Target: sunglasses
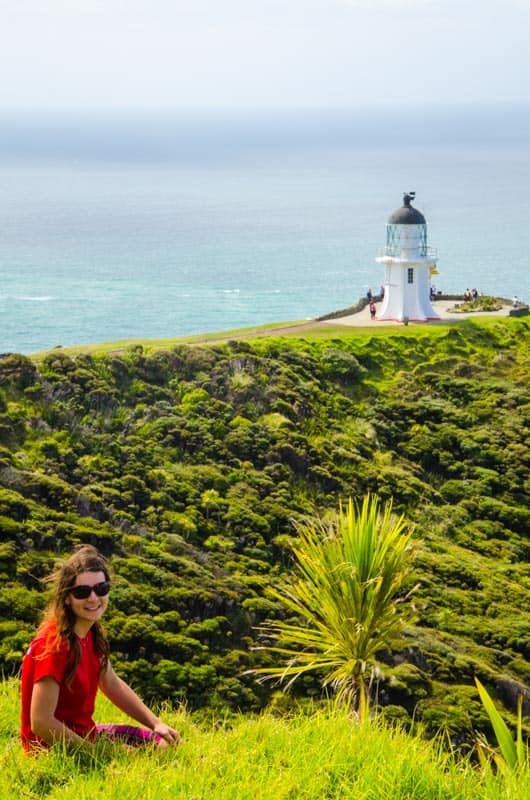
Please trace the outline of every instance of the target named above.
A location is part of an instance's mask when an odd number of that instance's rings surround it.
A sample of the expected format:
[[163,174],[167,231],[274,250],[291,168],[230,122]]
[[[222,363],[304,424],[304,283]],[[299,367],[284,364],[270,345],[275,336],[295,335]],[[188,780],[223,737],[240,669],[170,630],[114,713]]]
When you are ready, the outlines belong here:
[[110,592],[110,581],[104,581],[94,584],[96,585],[80,585],[72,587],[69,591],[76,599],[88,599],[93,590],[98,597],[106,596]]

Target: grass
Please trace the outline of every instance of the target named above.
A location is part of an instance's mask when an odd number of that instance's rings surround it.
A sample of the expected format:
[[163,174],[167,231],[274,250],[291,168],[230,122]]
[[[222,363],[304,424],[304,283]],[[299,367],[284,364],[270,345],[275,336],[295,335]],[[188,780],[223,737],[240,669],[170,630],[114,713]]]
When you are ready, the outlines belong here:
[[31,358],[38,362],[55,349],[59,349],[63,352],[71,356],[88,353],[93,354],[118,353],[141,345],[147,352],[154,352],[158,350],[166,350],[181,344],[202,344],[226,341],[232,338],[241,338],[252,337],[272,333],[277,329],[282,329],[292,327],[296,329],[300,326],[306,324],[302,321],[285,322],[269,323],[249,328],[232,329],[220,332],[215,332],[157,339],[136,338],[81,345],[64,346],[60,345],[45,351],[41,351],[31,354]]
[[[312,714],[281,718],[267,714],[257,717],[240,717],[225,723],[199,723],[184,712],[165,714],[165,718],[181,730],[185,743],[177,750],[159,752],[148,750],[129,752],[117,747],[91,761],[63,753],[59,747],[38,757],[24,755],[18,741],[18,688],[14,680],[0,684],[0,797],[21,800],[127,800],[131,798],[154,800],[333,800],[340,798],[363,800],[521,800],[530,797],[530,774],[524,773],[516,778],[483,773],[466,760],[458,761],[435,742],[428,742],[398,729],[386,727],[377,720],[361,726],[345,713],[316,711]],[[97,719],[119,721],[115,711],[104,702],[97,709]]]
[[320,340],[346,338],[367,339],[399,335],[408,338],[420,338],[427,334],[434,337],[444,336],[450,328],[479,325],[488,328],[495,327],[501,320],[503,325],[518,325],[526,323],[527,318],[493,317],[481,316],[477,312],[477,317],[472,320],[466,319],[413,324],[406,326],[400,323],[380,325],[356,326],[324,323],[313,320],[269,323],[258,326],[172,338],[152,339],[139,338],[91,344],[67,346],[60,346],[31,354],[31,358],[37,365],[50,353],[56,349],[70,356],[85,354],[98,355],[109,354],[118,354],[131,348],[141,346],[147,354],[169,349],[181,345],[219,344],[234,339],[238,340],[281,337]]

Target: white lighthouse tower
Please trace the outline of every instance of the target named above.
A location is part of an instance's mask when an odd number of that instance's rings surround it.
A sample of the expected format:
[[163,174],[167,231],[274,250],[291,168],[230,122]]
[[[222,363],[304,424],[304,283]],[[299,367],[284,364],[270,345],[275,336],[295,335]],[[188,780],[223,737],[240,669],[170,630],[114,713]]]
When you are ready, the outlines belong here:
[[384,296],[377,319],[382,320],[409,321],[407,320],[426,321],[432,319],[439,319],[431,304],[431,275],[436,273],[436,252],[427,245],[427,224],[424,215],[411,205],[416,192],[408,192],[403,199],[403,206],[392,213],[387,224],[387,239],[384,254],[375,260],[385,266],[384,287]]

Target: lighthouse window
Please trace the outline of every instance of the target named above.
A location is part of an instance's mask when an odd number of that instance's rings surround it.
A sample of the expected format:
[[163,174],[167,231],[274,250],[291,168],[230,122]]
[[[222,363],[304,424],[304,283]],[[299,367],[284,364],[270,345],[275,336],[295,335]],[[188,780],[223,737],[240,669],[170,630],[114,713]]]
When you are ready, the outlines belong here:
[[414,272],[413,268],[408,268],[407,274],[408,284],[412,284],[414,281]]
[[422,225],[420,231],[420,251],[422,256],[427,256],[427,232],[426,225]]
[[387,255],[395,255],[399,248],[400,240],[400,233],[396,225],[387,225]]

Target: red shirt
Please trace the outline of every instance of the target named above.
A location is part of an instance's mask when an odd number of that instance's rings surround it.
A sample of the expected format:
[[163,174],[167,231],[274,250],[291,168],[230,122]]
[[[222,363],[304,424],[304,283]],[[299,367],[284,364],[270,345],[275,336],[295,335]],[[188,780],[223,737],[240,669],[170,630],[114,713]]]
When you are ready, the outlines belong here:
[[46,677],[52,677],[59,685],[59,697],[54,716],[77,734],[86,737],[95,726],[92,716],[94,712],[95,699],[99,683],[101,659],[94,651],[93,639],[91,630],[83,639],[79,639],[81,650],[81,658],[71,684],[67,686],[64,679],[71,657],[70,647],[67,641],[62,641],[50,653],[49,648],[55,637],[55,622],[51,622],[45,629],[37,634],[24,657],[22,667],[21,690],[21,734],[23,747],[28,751],[31,744],[47,745],[31,729],[30,709],[34,684]]

